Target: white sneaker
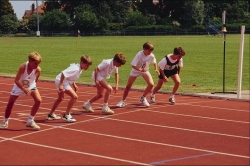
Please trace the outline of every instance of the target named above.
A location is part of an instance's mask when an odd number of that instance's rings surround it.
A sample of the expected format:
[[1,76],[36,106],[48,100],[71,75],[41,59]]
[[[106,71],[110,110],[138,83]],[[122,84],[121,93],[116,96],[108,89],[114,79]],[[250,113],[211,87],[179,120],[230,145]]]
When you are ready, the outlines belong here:
[[103,106],[102,109],[102,114],[109,115],[110,115],[114,114],[114,110],[113,112],[108,106]]
[[94,111],[90,105],[90,103],[89,102],[85,102],[82,107],[84,109],[88,112],[89,112],[93,113]]
[[62,119],[68,122],[76,122],[76,121],[71,115],[71,114],[68,115],[64,114]]
[[116,106],[116,107],[120,107],[120,108],[125,106],[125,100],[121,100]]
[[147,100],[145,96],[144,98],[143,95],[140,100],[140,101],[144,106],[149,107],[150,105]]
[[29,122],[26,123],[26,127],[30,127],[35,130],[39,130],[40,129],[40,125],[39,127],[35,122],[36,121],[30,121],[32,122],[27,123]]
[[156,103],[155,99],[155,95],[150,95],[151,104],[152,103]]
[[8,128],[8,122],[4,122],[4,120],[0,125],[0,129]]
[[61,117],[55,114],[48,114],[46,119],[49,120],[56,120],[61,119]]
[[170,97],[169,100],[171,103],[171,104],[175,104],[175,98],[174,97]]

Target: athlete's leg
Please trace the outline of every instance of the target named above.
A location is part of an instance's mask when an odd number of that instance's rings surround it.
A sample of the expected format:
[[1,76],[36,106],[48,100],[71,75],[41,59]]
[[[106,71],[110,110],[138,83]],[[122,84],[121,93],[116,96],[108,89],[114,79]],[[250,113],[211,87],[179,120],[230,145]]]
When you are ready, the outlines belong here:
[[42,101],[41,95],[40,94],[37,88],[36,90],[35,90],[31,92],[31,96],[34,100],[34,104],[31,110],[31,111],[30,115],[33,116],[35,116],[40,106],[40,104]]
[[122,100],[125,100],[133,84],[137,77],[135,76],[129,76],[126,87],[124,91]]
[[173,80],[175,84],[172,91],[172,94],[175,95],[180,85],[181,81],[181,80],[178,74],[175,74],[170,77],[173,79]]
[[6,119],[10,117],[13,106],[15,102],[19,96],[10,95],[9,100],[7,106],[5,110],[5,117]]
[[146,81],[147,85],[147,86],[144,91],[143,96],[146,97],[148,93],[150,93],[154,85],[154,83],[151,75],[148,71],[147,73],[142,75],[143,79]]
[[68,89],[70,90],[65,90],[65,93],[71,97],[71,98],[68,103],[66,111],[67,116],[70,112],[70,111],[72,108],[74,104],[77,100],[78,99],[78,95],[76,93],[73,89]]

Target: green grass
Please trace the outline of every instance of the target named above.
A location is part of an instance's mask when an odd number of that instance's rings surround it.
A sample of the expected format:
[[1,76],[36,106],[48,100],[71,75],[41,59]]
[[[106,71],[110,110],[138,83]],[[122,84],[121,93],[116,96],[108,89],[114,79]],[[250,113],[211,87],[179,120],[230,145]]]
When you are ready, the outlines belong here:
[[[218,91],[223,91],[223,37],[193,36],[136,36],[132,37],[122,36],[116,36],[104,37],[83,37],[79,38],[75,37],[24,37],[26,38],[4,37],[0,38],[0,48],[1,52],[0,57],[0,75],[5,75],[14,76],[20,64],[27,61],[27,57],[30,52],[36,51],[41,54],[43,59],[41,64],[42,72],[40,79],[47,79],[54,80],[55,76],[64,69],[68,67],[70,63],[79,63],[80,56],[85,54],[91,56],[93,63],[88,70],[83,72],[77,82],[82,83],[88,83],[92,84],[91,75],[93,70],[102,60],[112,58],[118,52],[123,52],[127,58],[127,63],[119,69],[120,78],[120,82],[119,86],[125,87],[131,68],[130,63],[138,51],[142,50],[142,45],[147,41],[153,42],[155,48],[154,53],[158,62],[167,54],[172,53],[174,46],[181,46],[185,49],[186,53],[184,57],[184,67],[182,68],[181,77],[182,82],[178,92],[187,93],[194,93]],[[225,85],[225,91],[237,91],[238,77],[238,63],[239,55],[240,35],[226,35],[226,54]],[[245,37],[243,67],[242,90],[249,90],[249,34],[246,34]],[[133,88],[145,88],[145,83],[141,77],[135,81]],[[161,90],[167,91],[171,91],[173,86],[173,81],[171,80],[163,86]],[[150,70],[156,85],[158,79],[153,69],[153,65],[150,65]],[[107,81],[114,85],[114,78],[113,76]],[[196,84],[196,86],[191,85]]]

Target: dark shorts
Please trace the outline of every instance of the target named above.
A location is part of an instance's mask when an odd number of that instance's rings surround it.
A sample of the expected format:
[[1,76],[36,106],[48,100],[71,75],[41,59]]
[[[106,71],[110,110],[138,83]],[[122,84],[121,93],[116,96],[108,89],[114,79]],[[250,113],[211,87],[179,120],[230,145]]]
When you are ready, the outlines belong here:
[[[173,75],[178,74],[178,68],[176,67],[172,70],[164,70],[164,73],[167,78],[168,78]],[[159,79],[163,79],[163,77],[160,72],[160,75],[158,77]]]

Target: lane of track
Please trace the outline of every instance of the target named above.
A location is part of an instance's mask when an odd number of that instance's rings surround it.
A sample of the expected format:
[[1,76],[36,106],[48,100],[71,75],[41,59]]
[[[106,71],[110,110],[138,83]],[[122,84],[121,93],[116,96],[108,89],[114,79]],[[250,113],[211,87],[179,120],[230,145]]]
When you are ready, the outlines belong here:
[[[165,164],[197,164],[201,165],[206,164],[232,164],[240,165],[249,164],[249,130],[249,102],[228,101],[185,96],[177,96],[178,102],[174,107],[165,102],[166,95],[158,94],[158,103],[147,108],[141,106],[137,101],[141,93],[137,91],[131,91],[128,100],[128,105],[124,108],[114,109],[115,114],[111,116],[103,116],[100,109],[102,104],[102,100],[92,105],[96,113],[82,113],[82,103],[95,94],[95,88],[88,86],[83,86],[85,92],[79,92],[79,101],[75,104],[73,115],[78,121],[72,125],[61,120],[55,121],[46,121],[45,118],[56,96],[53,82],[39,82],[39,90],[42,95],[43,102],[35,119],[42,128],[40,131],[35,131],[25,128],[25,121],[30,111],[33,101],[25,97],[20,98],[14,108],[11,116],[10,127],[8,130],[0,130],[0,146],[9,151],[0,162],[13,164],[17,161],[26,164],[32,163],[47,164],[44,158],[53,159],[52,164],[60,164],[64,163],[94,165],[104,164],[129,165],[134,164],[138,165],[154,164],[152,165]],[[6,78],[2,79],[0,76],[1,83],[0,92],[1,96],[0,107],[3,111],[7,103],[9,91],[13,84],[13,79]],[[30,150],[24,152],[14,161],[10,161],[9,158],[13,158],[18,147]],[[120,99],[122,93],[111,95],[110,104],[115,105]],[[57,111],[59,114],[65,111],[67,103],[67,97],[64,102],[59,106]],[[24,159],[36,152],[40,157],[30,158],[28,162]],[[0,118],[4,117],[2,111]]]

